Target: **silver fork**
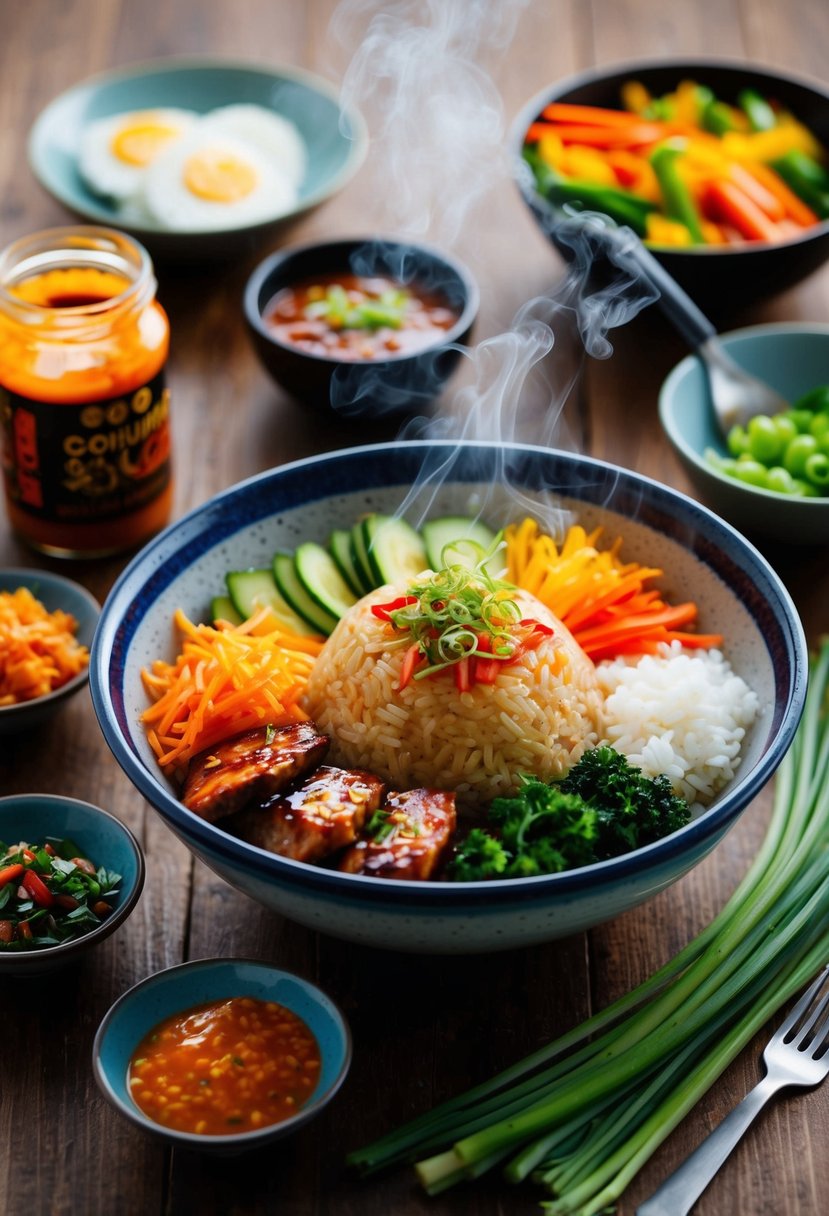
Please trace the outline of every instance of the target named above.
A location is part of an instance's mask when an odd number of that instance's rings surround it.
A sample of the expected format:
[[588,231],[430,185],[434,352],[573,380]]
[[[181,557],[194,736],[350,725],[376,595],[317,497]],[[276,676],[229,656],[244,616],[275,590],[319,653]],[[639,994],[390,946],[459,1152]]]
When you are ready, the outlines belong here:
[[813,1088],[829,1074],[829,967],[828,965],[800,1000],[769,1042],[763,1054],[766,1076],[719,1125],[649,1199],[637,1208],[636,1216],[686,1216],[766,1102],[779,1090],[788,1087]]

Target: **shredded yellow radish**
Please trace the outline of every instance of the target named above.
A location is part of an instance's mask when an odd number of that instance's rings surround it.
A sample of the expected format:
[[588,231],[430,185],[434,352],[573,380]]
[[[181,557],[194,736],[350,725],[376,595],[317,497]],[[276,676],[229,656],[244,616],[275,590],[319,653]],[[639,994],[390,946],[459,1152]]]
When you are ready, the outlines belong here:
[[537,597],[566,625],[589,656],[596,660],[627,654],[655,653],[660,643],[678,640],[688,647],[708,647],[722,644],[722,635],[704,635],[684,630],[695,623],[698,609],[693,602],[670,606],[649,583],[663,573],[660,569],[621,562],[621,538],[608,549],[597,549],[601,528],[588,533],[579,525],[570,527],[560,547],[529,518],[506,529],[508,579]]
[[11,592],[0,592],[0,707],[35,699],[57,690],[85,669],[89,661],[88,649],[76,639],[77,623],[74,617],[62,610],[48,611],[29,589],[21,587]]
[[266,725],[283,725],[308,719],[298,703],[323,639],[300,636],[274,624],[268,609],[263,609],[237,627],[221,621],[215,626],[192,623],[180,609],[173,619],[183,638],[182,650],[173,664],[158,659],[142,675],[144,686],[153,703],[142,716],[151,746],[163,768],[174,771],[184,768],[195,754],[241,732]]

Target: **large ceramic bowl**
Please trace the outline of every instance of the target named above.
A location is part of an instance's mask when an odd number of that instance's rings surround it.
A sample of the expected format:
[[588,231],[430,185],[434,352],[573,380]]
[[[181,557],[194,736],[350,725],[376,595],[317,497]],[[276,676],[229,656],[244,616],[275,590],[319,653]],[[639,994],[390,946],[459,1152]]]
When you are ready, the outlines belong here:
[[[583,457],[530,446],[412,442],[349,449],[266,472],[219,495],[161,534],[127,567],[107,601],[93,651],[90,685],[99,722],[119,764],[171,828],[209,867],[258,901],[310,927],[359,942],[410,951],[455,953],[493,950],[565,936],[614,917],[671,884],[712,849],[775,770],[790,742],[802,709],[807,673],[805,641],[797,614],[777,575],[741,535],[690,499],[635,474]],[[701,627],[724,633],[731,663],[756,691],[764,711],[746,740],[739,775],[710,808],[679,832],[629,855],[561,874],[496,883],[416,883],[345,874],[284,859],[237,840],[186,810],[159,771],[139,719],[147,703],[139,673],[157,657],[175,657],[172,617],[177,608],[203,620],[228,568],[261,565],[265,556],[306,539],[326,540],[331,530],[368,511],[395,512],[403,505],[414,523],[424,502],[433,515],[466,513],[479,508],[487,520],[508,522],[552,500],[573,511],[588,528],[602,524],[608,537],[624,536],[625,556],[664,568],[670,587],[690,589],[701,610]],[[409,494],[417,483],[424,494]]]
[[[719,99],[734,104],[740,91],[748,87],[777,100],[802,120],[824,146],[829,148],[829,92],[823,84],[746,63],[710,58],[678,58],[636,61],[597,68],[557,81],[528,102],[516,119],[511,132],[511,147],[520,191],[546,235],[552,236],[558,215],[536,187],[533,176],[521,155],[527,129],[549,103],[554,101],[613,108],[621,107],[620,89],[627,81],[638,80],[656,97],[672,91],[686,78],[711,88]],[[801,234],[776,244],[755,242],[730,246],[712,246],[687,249],[653,248],[654,256],[703,308],[720,316],[792,286],[819,268],[829,257],[829,220],[824,220]]]
[[[142,63],[95,76],[76,85],[53,100],[38,117],[29,136],[29,159],[36,176],[47,191],[74,213],[89,221],[117,227],[134,234],[156,258],[193,261],[226,259],[259,246],[343,187],[362,163],[368,144],[363,118],[355,110],[342,110],[335,85],[300,69],[264,66],[213,58],[184,57]],[[122,112],[168,107],[182,108],[202,114],[217,107],[239,103],[254,104],[272,111],[295,124],[308,150],[308,164],[296,208],[263,222],[211,232],[165,231],[136,218],[124,219],[110,200],[93,192],[78,172],[78,154],[82,131],[87,123]]]
[[[724,473],[705,457],[709,449],[727,457],[727,448],[714,420],[704,371],[696,356],[687,356],[671,371],[660,390],[659,411],[664,431],[694,485],[705,502],[720,515],[751,536],[763,537],[790,545],[822,545],[829,542],[829,496],[806,498],[778,493],[737,480]],[[750,327],[720,336],[723,346],[743,368],[767,382],[791,403],[818,386],[829,385],[829,324],[781,323]]]
[[[116,1110],[138,1127],[180,1148],[230,1156],[259,1148],[296,1131],[318,1115],[337,1093],[347,1074],[351,1059],[351,1034],[338,1008],[318,987],[297,976],[257,960],[215,958],[188,962],[151,975],[123,994],[108,1011],[100,1025],[93,1046],[93,1069],[100,1089]],[[246,997],[279,1004],[299,1016],[315,1037],[319,1049],[321,1065],[316,1085],[306,1101],[292,1118],[236,1135],[203,1135],[175,1130],[148,1118],[130,1097],[128,1084],[129,1064],[139,1042],[161,1021],[194,1007],[235,997]]]

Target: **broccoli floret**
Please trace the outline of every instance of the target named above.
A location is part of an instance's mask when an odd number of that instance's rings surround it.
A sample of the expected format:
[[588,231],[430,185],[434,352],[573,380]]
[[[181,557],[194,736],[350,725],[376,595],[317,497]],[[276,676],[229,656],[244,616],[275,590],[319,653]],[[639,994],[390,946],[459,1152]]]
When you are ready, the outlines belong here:
[[619,855],[653,842],[680,828],[690,820],[690,811],[685,801],[674,794],[669,780],[664,774],[652,779],[630,763],[624,755],[607,746],[587,751],[559,784],[561,790],[581,797],[595,809],[597,814],[596,858],[601,860]]
[[605,746],[587,751],[563,779],[548,785],[526,775],[516,796],[494,799],[487,812],[490,829],[474,828],[461,845],[449,869],[449,877],[459,881],[527,877],[580,867],[634,850],[672,833],[691,819],[688,805],[674,794],[667,776],[649,778],[614,749]]
[[448,869],[449,878],[456,881],[473,881],[502,878],[510,862],[510,857],[501,842],[482,828],[474,828],[461,844]]

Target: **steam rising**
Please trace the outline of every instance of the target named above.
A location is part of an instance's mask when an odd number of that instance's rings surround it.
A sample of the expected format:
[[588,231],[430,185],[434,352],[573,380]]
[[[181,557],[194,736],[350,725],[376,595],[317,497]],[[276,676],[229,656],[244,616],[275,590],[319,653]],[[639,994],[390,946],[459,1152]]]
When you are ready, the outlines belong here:
[[[484,63],[489,55],[506,52],[527,0],[385,0],[345,0],[332,19],[332,33],[345,48],[355,48],[343,82],[343,100],[364,112],[372,136],[367,170],[373,174],[373,220],[397,236],[431,240],[449,251],[462,233],[476,230],[475,212],[494,188],[503,188],[511,176],[529,168],[510,164],[504,140],[503,106]],[[426,416],[426,403],[440,392],[441,354],[435,356],[433,382],[423,385],[424,414],[404,426],[400,439],[459,440],[509,444],[517,439],[549,447],[574,448],[561,414],[587,355],[604,359],[612,353],[607,331],[628,321],[660,295],[643,276],[631,251],[639,238],[598,216],[549,213],[548,234],[567,264],[564,276],[549,294],[521,306],[509,330],[470,349],[459,347],[462,384],[434,416]],[[366,395],[375,413],[379,402],[396,409],[411,386],[385,383],[380,366],[373,382],[362,367],[359,377],[345,368],[332,387],[332,406],[343,415],[366,415]],[[457,453],[452,444],[439,448],[401,508],[424,519],[442,482],[450,475]],[[556,530],[563,514],[552,506],[547,523]],[[397,274],[406,281],[406,266],[400,265]],[[537,405],[528,412],[530,395]],[[376,242],[366,248],[374,257]]]
[[414,238],[427,236],[450,248],[454,243],[471,207],[487,193],[493,178],[503,179],[507,171],[502,103],[496,87],[481,63],[488,55],[508,48],[518,19],[529,0],[388,0],[380,7],[377,0],[346,0],[332,17],[331,32],[344,47],[357,47],[342,83],[342,100],[365,113],[371,132],[370,160],[376,216],[383,226]]

